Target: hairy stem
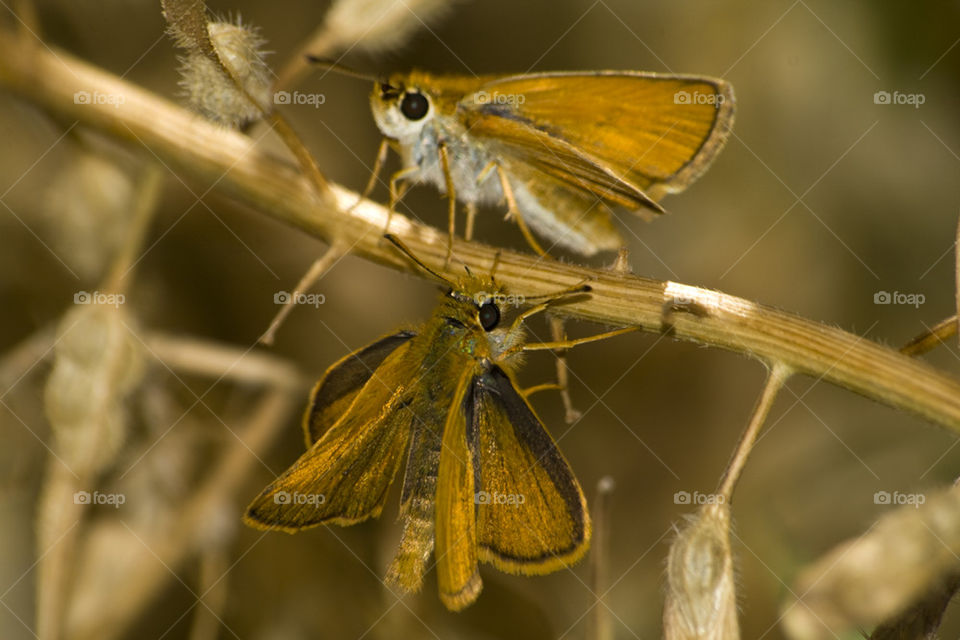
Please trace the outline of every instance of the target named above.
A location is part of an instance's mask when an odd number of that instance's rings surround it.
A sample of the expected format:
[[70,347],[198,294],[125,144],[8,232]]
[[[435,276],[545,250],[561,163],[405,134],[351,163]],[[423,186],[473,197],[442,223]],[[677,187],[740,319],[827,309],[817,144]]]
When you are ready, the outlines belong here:
[[[248,137],[208,123],[167,100],[59,50],[21,40],[8,31],[0,31],[0,87],[18,93],[66,122],[77,122],[146,149],[165,164],[195,180],[212,180],[243,203],[330,243],[343,242],[358,256],[405,271],[416,272],[408,261],[381,239],[388,210],[365,199],[355,206],[357,194],[331,183],[332,202],[319,201],[311,183],[296,168],[264,153]],[[500,253],[497,279],[516,292],[535,296],[589,280],[593,294],[556,310],[555,314],[617,326],[634,326],[649,332],[669,332],[672,337],[742,353],[843,387],[896,408],[906,410],[960,433],[960,384],[954,378],[878,344],[831,327],[723,293],[606,270],[590,269],[505,251]],[[452,274],[463,269],[456,260],[445,268],[446,238],[442,233],[394,213],[390,229],[435,270]],[[498,249],[458,240],[452,245],[456,258],[480,272],[490,269]],[[74,100],[80,91],[123,97],[123,102]]]

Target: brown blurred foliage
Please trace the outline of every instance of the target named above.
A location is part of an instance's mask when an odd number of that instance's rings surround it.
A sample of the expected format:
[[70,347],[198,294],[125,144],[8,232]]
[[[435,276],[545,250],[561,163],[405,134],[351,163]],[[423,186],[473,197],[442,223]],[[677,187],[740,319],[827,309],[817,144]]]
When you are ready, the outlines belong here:
[[[637,69],[719,75],[733,83],[739,103],[734,135],[711,170],[685,193],[665,200],[669,214],[649,224],[621,215],[635,273],[707,287],[784,308],[896,346],[955,311],[954,245],[960,202],[959,46],[960,3],[944,2],[615,0],[593,1],[464,2],[398,51],[377,56],[347,55],[343,62],[373,72],[418,68],[457,73],[569,69]],[[571,352],[573,398],[585,416],[568,428],[557,396],[540,393],[533,402],[589,494],[603,475],[617,479],[609,510],[609,606],[616,638],[649,637],[660,634],[663,568],[674,525],[692,506],[674,503],[675,492],[713,492],[763,383],[764,368],[753,361],[651,335],[632,335]],[[919,493],[953,482],[960,459],[957,437],[838,389],[801,377],[786,385],[737,490],[732,510],[742,636],[778,638],[780,609],[799,570],[842,540],[858,534],[890,507],[874,501],[876,491]],[[264,639],[296,637],[584,637],[592,600],[588,563],[544,578],[520,578],[484,569],[485,590],[476,605],[460,615],[443,610],[431,576],[422,594],[397,603],[378,582],[397,542],[396,496],[378,521],[287,536],[221,526],[222,514],[210,514],[230,556],[221,637]],[[97,257],[110,250],[111,197],[126,187],[114,168],[93,167],[90,152],[129,164],[129,152],[46,117],[30,105],[0,92],[0,301],[0,352],[13,347],[72,307],[74,293],[96,288]],[[324,246],[232,203],[216,192],[170,175],[126,304],[142,326],[251,347],[275,314],[274,293],[289,290]],[[0,637],[32,638],[36,506],[50,437],[40,395],[50,365],[40,364],[12,388],[6,379],[0,402]],[[294,311],[272,350],[317,377],[336,359],[399,325],[427,317],[436,293],[430,284],[348,257],[318,283],[326,303]],[[166,96],[178,92],[174,46],[164,35],[158,3],[110,0],[75,4],[61,0],[37,3],[45,39]],[[223,426],[243,417],[250,391],[230,382],[187,377],[182,381],[155,367],[148,375],[166,394],[137,401],[127,464],[161,465],[169,475],[202,463],[171,460],[166,448],[149,449],[186,410],[190,416],[168,432],[198,448],[212,448],[230,438]],[[379,139],[367,107],[368,86],[353,79],[313,74],[298,89],[325,95],[325,103],[284,109],[331,179],[358,190],[366,182]],[[322,18],[326,2],[213,2],[212,8],[259,26],[275,65],[284,60]],[[187,638],[199,569],[195,563],[181,571],[128,637]],[[246,501],[303,451],[299,424],[292,420],[262,466],[257,465],[233,511],[237,522]],[[86,219],[63,202],[64,179],[87,174],[78,189],[104,188],[94,232],[82,230]],[[493,210],[478,217],[478,239],[524,250],[523,238]],[[438,226],[445,224],[445,204],[431,188],[416,188],[403,208]],[[555,367],[550,355],[538,355],[520,373],[525,385],[552,379]],[[923,294],[922,305],[874,304],[876,292]],[[923,105],[876,103],[877,91],[923,96]],[[927,356],[934,365],[957,371],[957,349],[950,346]],[[189,499],[192,472],[184,471],[172,496]],[[948,608],[945,635],[959,633],[960,619]],[[185,385],[196,391],[219,420],[195,405]],[[542,319],[530,328],[542,340],[550,334]],[[145,426],[145,416],[168,415],[166,423]],[[572,335],[584,335],[597,327],[569,326]]]

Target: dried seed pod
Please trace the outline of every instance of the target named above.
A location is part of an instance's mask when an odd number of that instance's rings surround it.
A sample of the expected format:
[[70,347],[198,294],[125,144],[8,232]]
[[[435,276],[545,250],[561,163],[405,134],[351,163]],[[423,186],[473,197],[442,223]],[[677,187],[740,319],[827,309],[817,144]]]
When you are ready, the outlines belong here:
[[143,370],[143,358],[139,343],[130,333],[131,320],[120,305],[96,304],[92,297],[108,294],[84,294],[92,298],[66,314],[62,322],[55,350],[55,362],[45,389],[45,409],[57,441],[58,456],[79,474],[96,474],[110,462],[124,440],[125,426],[122,398],[140,381]]
[[[785,603],[783,625],[789,637],[800,639],[832,638],[844,630],[868,629],[902,614],[911,606],[934,593],[955,577],[960,568],[957,552],[960,548],[960,488],[955,487],[939,494],[899,494],[903,506],[885,515],[863,535],[839,545],[801,572],[793,591],[802,597]],[[890,503],[892,495],[879,491],[874,500]]]
[[180,85],[192,107],[211,120],[236,128],[257,120],[271,111],[271,72],[264,60],[263,40],[254,28],[244,25],[240,22],[206,22],[202,28],[199,23],[207,17],[201,3],[181,12],[172,11],[169,2],[165,4],[165,13],[170,23],[169,31],[176,43],[187,51],[182,60]]
[[707,504],[688,520],[671,547],[667,567],[667,589],[664,607],[663,626],[665,640],[739,640],[733,561],[729,542],[730,512],[727,503]]

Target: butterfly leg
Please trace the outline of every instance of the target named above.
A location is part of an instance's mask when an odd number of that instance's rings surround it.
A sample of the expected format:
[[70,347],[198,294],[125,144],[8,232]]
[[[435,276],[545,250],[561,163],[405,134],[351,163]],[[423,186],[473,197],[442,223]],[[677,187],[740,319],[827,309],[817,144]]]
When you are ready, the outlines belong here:
[[577,339],[569,339],[546,342],[525,344],[521,349],[523,351],[548,350],[565,350],[581,344],[602,340],[638,330],[638,327],[627,327]]
[[557,383],[543,383],[543,384],[532,386],[522,391],[522,395],[527,398],[536,393],[543,391],[561,390],[563,388]]
[[508,217],[513,217],[516,221],[525,239],[532,249],[542,258],[550,258],[546,251],[542,248],[533,236],[528,227],[518,206],[511,186],[505,172],[500,165],[496,165],[496,169],[508,208]]
[[401,187],[400,182],[409,179],[419,171],[419,167],[410,167],[397,171],[391,177],[389,183],[390,199],[387,219],[384,231],[388,232],[392,218],[397,204],[401,198],[405,195],[407,188],[405,185]]
[[441,141],[438,146],[438,152],[442,170],[444,175],[448,200],[448,243],[445,267],[449,265],[452,256],[453,242],[455,234],[456,199],[455,188],[452,175],[450,170],[449,155],[446,143]]
[[[569,369],[565,352],[556,353],[557,379],[557,385],[565,411],[565,419],[568,424],[573,424],[583,415],[573,405],[569,392]],[[550,315],[549,320],[552,340],[556,342],[561,342],[567,340],[563,319]]]
[[475,219],[477,211],[477,207],[475,202],[467,202],[465,207],[466,211],[466,224],[464,234],[464,239],[468,242],[472,240],[472,235],[473,235]]
[[383,138],[379,147],[371,175],[360,196],[354,204],[348,209],[347,214],[358,206],[364,199],[368,198],[376,184],[379,175],[382,170],[389,148],[389,142],[387,138]]

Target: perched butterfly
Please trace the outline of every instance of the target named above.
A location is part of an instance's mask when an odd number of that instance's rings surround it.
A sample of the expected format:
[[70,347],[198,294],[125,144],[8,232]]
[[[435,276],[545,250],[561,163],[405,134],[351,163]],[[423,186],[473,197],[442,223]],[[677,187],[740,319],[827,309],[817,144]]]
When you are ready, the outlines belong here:
[[456,199],[467,204],[467,236],[469,240],[476,206],[506,203],[509,217],[515,218],[530,245],[540,254],[545,253],[529,230],[554,244],[584,255],[623,247],[622,237],[612,223],[612,207],[622,207],[642,215],[663,210],[658,201],[666,194],[683,190],[706,170],[725,143],[734,120],[733,88],[722,79],[625,71],[560,72],[480,77],[440,76],[417,71],[377,80],[370,100],[375,121],[385,136],[366,194],[371,191],[391,145],[400,153],[404,168],[390,178],[390,212],[401,195],[399,184],[427,183],[450,195],[449,232],[454,235]]
[[388,570],[387,583],[408,591],[418,591],[433,553],[442,602],[454,611],[472,604],[482,588],[477,562],[484,561],[508,573],[544,575],[581,559],[590,541],[591,525],[582,491],[568,464],[519,387],[514,373],[525,351],[564,348],[633,330],[628,328],[575,340],[527,345],[522,321],[561,300],[590,291],[585,285],[546,296],[504,325],[501,312],[506,303],[514,301],[491,277],[468,274],[452,282],[422,264],[395,238],[388,236],[415,263],[449,287],[429,321],[417,329],[398,331],[350,354],[331,366],[314,388],[304,421],[308,450],[250,504],[244,520],[254,527],[292,532],[322,524],[351,525],[381,514],[391,483],[405,461],[400,514],[403,525],[399,549]]

